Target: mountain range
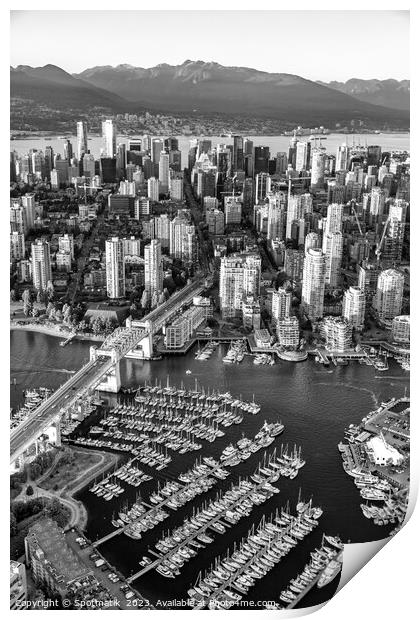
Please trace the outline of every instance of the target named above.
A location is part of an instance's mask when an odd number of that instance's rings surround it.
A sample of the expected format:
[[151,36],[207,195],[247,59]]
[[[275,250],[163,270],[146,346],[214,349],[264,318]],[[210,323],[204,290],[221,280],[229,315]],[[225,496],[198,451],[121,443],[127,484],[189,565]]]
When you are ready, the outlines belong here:
[[406,110],[410,110],[410,80],[404,80],[398,81],[394,79],[381,80],[375,79],[365,80],[353,78],[345,82],[332,81],[328,83],[322,82],[317,82],[328,87],[342,92],[362,101],[382,106],[390,107],[395,109]]
[[117,112],[168,112],[174,114],[203,115],[240,115],[248,117],[277,119],[306,125],[323,124],[331,127],[332,123],[346,123],[353,119],[362,119],[369,124],[408,127],[410,113],[404,108],[396,109],[358,98],[352,93],[348,93],[335,82],[327,85],[287,73],[269,73],[245,67],[226,67],[214,62],[194,61],[188,60],[180,65],[161,64],[148,69],[126,65],[93,67],[73,76],[55,65],[34,68],[23,65],[10,69],[12,108],[13,98],[31,100],[38,104],[64,110],[102,108]]

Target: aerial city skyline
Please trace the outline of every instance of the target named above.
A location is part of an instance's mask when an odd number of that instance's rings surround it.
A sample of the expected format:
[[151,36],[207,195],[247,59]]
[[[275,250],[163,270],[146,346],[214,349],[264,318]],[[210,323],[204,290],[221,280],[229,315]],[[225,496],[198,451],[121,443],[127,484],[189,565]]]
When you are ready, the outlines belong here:
[[[348,543],[379,541],[398,534],[406,517],[410,488],[410,219],[409,84],[389,83],[358,93],[293,77],[277,79],[246,68],[227,49],[221,66],[193,60],[136,73],[129,67],[108,71],[106,56],[95,70],[69,75],[88,66],[80,53],[72,65],[57,56],[57,67],[30,68],[41,61],[35,51],[29,67],[11,68],[10,193],[10,542],[10,609],[308,609],[335,596]],[[12,14],[12,62],[18,63],[16,31],[25,32],[31,11]],[[393,22],[397,33],[407,25],[405,12],[384,12],[382,27]],[[317,18],[335,24],[349,12],[317,13]],[[348,16],[363,29],[374,23],[369,13]],[[35,15],[53,30],[56,14]],[[371,71],[367,51],[356,77]],[[302,12],[302,33],[307,32],[312,12]],[[285,12],[283,24],[298,23],[295,12]],[[112,16],[100,14],[105,34]]]

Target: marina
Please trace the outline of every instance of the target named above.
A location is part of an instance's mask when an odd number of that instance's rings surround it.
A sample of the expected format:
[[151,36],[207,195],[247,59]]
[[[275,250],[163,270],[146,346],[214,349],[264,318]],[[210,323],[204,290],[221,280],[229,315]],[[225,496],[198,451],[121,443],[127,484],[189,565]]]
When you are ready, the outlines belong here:
[[[363,515],[359,503],[374,504],[368,500],[361,500],[358,488],[344,470],[337,446],[349,424],[353,423],[355,409],[365,415],[380,403],[403,395],[409,376],[390,358],[390,375],[399,377],[399,381],[377,382],[372,393],[372,380],[376,372],[374,367],[351,362],[345,366],[331,364],[328,370],[310,359],[300,365],[277,360],[274,366],[253,364],[253,357],[246,354],[241,364],[223,364],[222,359],[228,351],[228,344],[221,344],[205,363],[196,359],[194,347],[185,357],[168,357],[157,363],[124,360],[121,371],[124,388],[118,396],[100,393],[95,410],[71,434],[78,439],[105,440],[111,444],[132,443],[134,449],[143,443],[103,436],[95,426],[110,432],[117,428],[102,424],[102,419],[112,418],[111,410],[119,405],[127,407],[126,414],[116,414],[123,432],[133,432],[154,437],[157,432],[125,428],[121,423],[135,417],[131,407],[142,407],[135,399],[139,386],[165,390],[169,374],[169,385],[190,392],[206,393],[197,403],[203,403],[216,387],[220,394],[230,393],[234,399],[260,406],[257,415],[238,409],[243,418],[241,423],[224,426],[218,421],[218,430],[225,434],[212,442],[189,433],[192,440],[203,445],[201,450],[184,452],[166,449],[172,459],[168,467],[161,469],[140,462],[132,452],[113,448],[103,448],[120,453],[119,468],[134,459],[129,467],[137,468],[153,478],[137,487],[117,477],[111,481],[124,488],[124,492],[107,501],[86,489],[79,492],[76,497],[87,506],[88,522],[85,535],[93,547],[99,546],[102,556],[128,579],[144,568],[140,563],[158,561],[163,554],[154,545],[179,528],[199,511],[204,502],[210,503],[247,477],[254,485],[261,460],[264,469],[264,451],[267,464],[276,449],[275,459],[281,456],[282,447],[292,457],[295,447],[306,464],[300,468],[296,480],[281,475],[273,485],[281,490],[264,503],[253,507],[251,514],[231,525],[222,518],[227,527],[224,534],[205,528],[213,543],[194,540],[206,548],[190,547],[198,553],[183,564],[180,574],[168,578],[152,568],[130,583],[153,605],[159,599],[184,598],[201,571],[237,548],[252,526],[290,500],[291,505],[298,503],[299,487],[308,499],[312,494],[324,511],[321,523],[323,532],[338,532],[343,542],[381,539],[394,529],[396,524],[378,525]],[[300,553],[292,550],[245,594],[237,591],[246,600],[272,601],[274,593],[278,604],[281,591],[302,571],[311,551],[320,546],[318,527],[298,543]],[[271,443],[231,467],[221,460],[222,451],[244,439],[252,442],[266,421],[268,425],[281,422],[285,428]],[[56,340],[43,335],[14,332],[12,338],[19,342],[22,359],[31,355],[24,342],[37,339],[41,363],[48,358],[58,369],[66,365],[58,357],[63,350]],[[202,466],[210,463],[214,484],[174,509],[166,505],[168,498],[161,491],[176,493],[173,484],[181,485],[180,491],[206,473]],[[130,523],[118,524],[119,512],[137,520],[145,514],[152,515],[156,522],[137,539],[126,535]],[[336,585],[334,581],[322,588],[313,587],[299,604],[316,604],[331,597]],[[75,341],[67,350],[71,354],[88,348],[88,344]],[[128,513],[136,502],[143,503],[144,511],[140,514]],[[49,386],[50,374],[37,376],[37,384]],[[160,521],[155,517],[160,509],[171,516]],[[138,395],[159,399],[164,396],[155,392]],[[165,504],[154,503],[155,493],[161,496]],[[160,405],[156,402],[145,407],[156,410]],[[214,418],[202,419],[208,426]],[[154,415],[153,424],[162,422]],[[200,424],[199,416],[191,424]],[[255,379],[250,385],[249,372]],[[165,454],[164,445],[156,444]],[[178,495],[183,502],[188,496]],[[11,385],[12,396],[17,388]],[[141,423],[150,421],[143,417]]]

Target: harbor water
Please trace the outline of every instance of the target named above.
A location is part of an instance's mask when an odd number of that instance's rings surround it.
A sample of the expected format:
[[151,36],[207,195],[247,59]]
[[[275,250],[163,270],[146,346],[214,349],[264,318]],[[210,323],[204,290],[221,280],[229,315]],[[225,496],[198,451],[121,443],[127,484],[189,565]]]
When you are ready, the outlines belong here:
[[[89,517],[86,534],[93,542],[113,530],[111,520],[119,508],[133,503],[139,491],[145,502],[159,481],[175,480],[181,472],[191,468],[197,458],[207,456],[218,458],[226,445],[244,436],[252,438],[265,422],[283,421],[285,430],[268,449],[268,453],[284,444],[300,446],[306,463],[294,480],[280,478],[276,485],[281,491],[222,535],[214,535],[214,543],[203,549],[185,565],[176,579],[166,579],[152,570],[132,584],[158,608],[169,608],[172,600],[187,599],[187,589],[217,556],[223,558],[228,548],[232,551],[253,523],[257,524],[263,515],[270,515],[289,501],[294,512],[300,489],[303,499],[313,499],[313,505],[322,507],[324,511],[317,528],[251,589],[245,599],[251,601],[278,601],[278,594],[302,569],[313,549],[320,544],[322,533],[339,535],[343,542],[363,542],[385,538],[393,526],[381,527],[364,518],[360,508],[361,498],[351,478],[344,471],[337,447],[347,426],[358,421],[383,401],[402,396],[409,385],[409,375],[391,360],[389,371],[380,373],[372,367],[353,362],[347,366],[325,367],[310,360],[296,364],[277,360],[275,365],[257,366],[249,355],[239,364],[224,364],[222,360],[228,345],[219,345],[208,361],[194,360],[195,346],[186,356],[170,356],[155,362],[124,360],[121,366],[123,386],[136,388],[146,382],[166,384],[168,376],[171,385],[195,389],[195,381],[207,390],[229,391],[234,396],[249,401],[254,399],[262,408],[256,416],[245,412],[242,424],[223,429],[226,435],[209,444],[201,439],[202,450],[183,455],[170,451],[173,460],[166,469],[159,472],[145,465],[138,465],[154,479],[135,489],[129,486],[124,494],[107,502],[84,489],[77,496],[86,505]],[[56,338],[27,332],[11,332],[11,407],[19,403],[23,387],[42,386],[55,388],[67,378],[65,370],[74,370],[88,359],[90,343],[74,341],[63,349]],[[162,536],[176,527],[207,499],[214,499],[218,490],[226,490],[241,477],[253,474],[264,454],[262,449],[240,465],[230,468],[231,476],[175,512],[169,509],[170,517],[137,542],[121,533],[99,547],[110,563],[128,577],[140,570],[139,561]],[[338,578],[322,589],[315,588],[301,601],[300,606],[314,605],[331,597],[338,583]],[[107,404],[133,401],[133,395],[102,395]],[[99,419],[103,412],[99,411],[81,425],[82,434]]]

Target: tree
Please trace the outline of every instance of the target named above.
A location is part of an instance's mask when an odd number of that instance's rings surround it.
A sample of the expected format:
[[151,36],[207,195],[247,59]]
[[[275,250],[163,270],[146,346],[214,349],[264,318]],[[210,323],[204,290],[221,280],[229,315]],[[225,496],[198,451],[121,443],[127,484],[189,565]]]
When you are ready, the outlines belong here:
[[27,496],[31,496],[34,495],[34,490],[32,486],[30,485],[29,484],[26,490],[26,494]]
[[39,312],[38,308],[34,308],[36,307],[32,308],[31,313],[32,317],[36,318],[37,317],[39,316]]
[[29,316],[31,312],[32,308],[32,298],[30,289],[25,289],[22,295],[23,307],[23,311],[25,316]]
[[63,319],[66,324],[71,324],[72,314],[72,309],[70,305],[66,304],[64,304],[62,312],[63,312]]
[[55,291],[53,284],[51,280],[50,279],[47,283],[47,291],[46,289],[48,299],[51,301],[54,297]]
[[14,289],[13,288],[10,292],[10,301],[14,302],[15,300],[16,302],[16,293]]

